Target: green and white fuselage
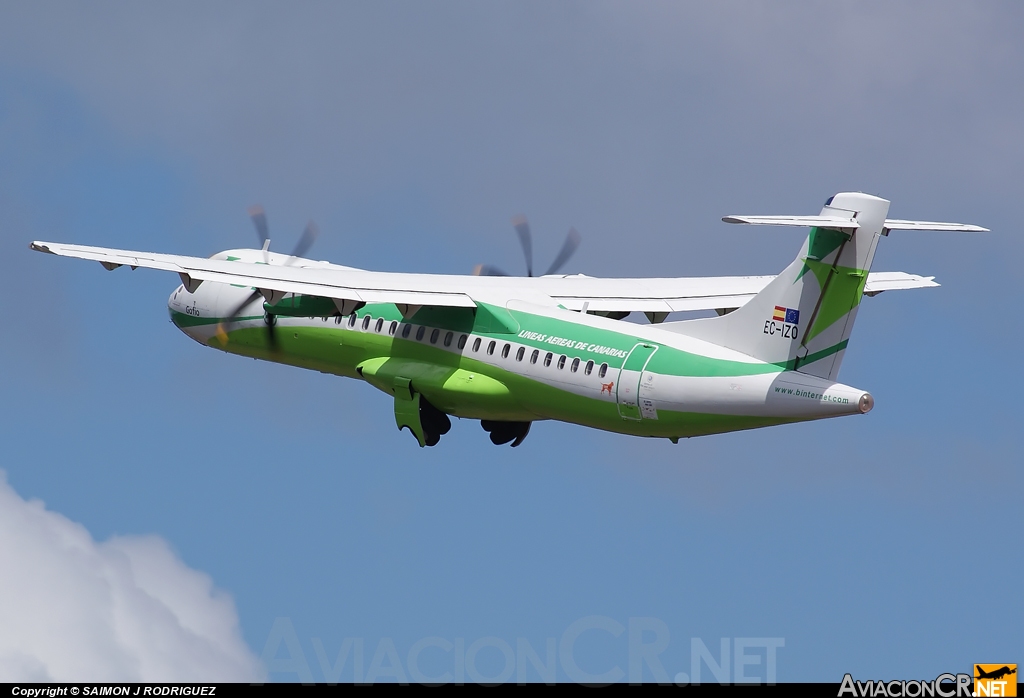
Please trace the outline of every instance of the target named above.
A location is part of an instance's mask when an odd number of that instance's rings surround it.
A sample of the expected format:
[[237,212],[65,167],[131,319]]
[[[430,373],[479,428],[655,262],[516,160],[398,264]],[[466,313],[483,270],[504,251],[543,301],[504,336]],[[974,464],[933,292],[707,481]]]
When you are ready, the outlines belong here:
[[[645,325],[512,301],[503,308],[485,305],[477,312],[460,309],[423,309],[406,320],[394,304],[369,305],[348,316],[305,318],[276,316],[277,348],[269,349],[262,298],[225,330],[219,324],[251,291],[218,284],[204,284],[191,295],[180,286],[168,301],[173,322],[197,342],[229,352],[364,380],[392,396],[396,379],[408,378],[414,388],[443,412],[460,418],[519,422],[552,419],[633,435],[677,438],[864,412],[870,408],[870,398],[865,391],[793,371],[707,342]],[[257,261],[260,251],[235,250],[226,255]]]
[[[892,229],[982,230],[974,226],[887,220],[888,200],[848,192],[832,197],[817,217],[727,217],[726,222],[811,226],[811,232],[794,262],[776,277],[638,280],[581,277],[503,278],[384,274],[278,255],[262,250],[232,250],[203,259],[33,242],[38,251],[101,261],[109,270],[125,264],[177,271],[183,282],[167,301],[173,323],[194,340],[219,350],[366,381],[394,400],[396,425],[411,430],[421,445],[434,445],[450,426],[448,416],[480,420],[494,443],[520,443],[535,420],[557,420],[624,434],[673,439],[869,412],[874,401],[868,392],[836,381],[862,297],[886,290],[937,285],[929,278],[898,273],[868,274],[877,244]],[[718,308],[718,317],[643,325],[602,316],[628,310],[646,311],[652,320],[664,320],[668,311]]]

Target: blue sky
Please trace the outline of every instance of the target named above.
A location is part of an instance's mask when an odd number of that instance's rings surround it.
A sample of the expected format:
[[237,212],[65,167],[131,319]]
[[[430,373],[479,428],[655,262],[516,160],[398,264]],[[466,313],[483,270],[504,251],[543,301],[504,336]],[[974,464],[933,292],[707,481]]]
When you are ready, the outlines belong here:
[[[324,679],[316,642],[333,661],[346,638],[363,638],[365,666],[388,638],[402,660],[420,639],[527,641],[539,651],[582,618],[657,618],[671,635],[661,659],[669,675],[690,671],[691,638],[700,638],[718,657],[720,638],[780,637],[778,680],[838,681],[848,671],[860,678],[925,678],[985,661],[1019,661],[1023,643],[1019,586],[1021,435],[1019,205],[1024,163],[1021,7],[1010,4],[867,3],[776,7],[769,3],[247,4],[0,4],[0,267],[9,289],[0,367],[2,463],[12,489],[83,526],[95,540],[154,533],[234,599],[244,643],[259,658],[279,618],[287,618],[315,680]],[[794,257],[802,233],[726,226],[723,214],[813,214],[829,195],[848,188],[889,197],[893,217],[972,222],[993,229],[989,235],[894,232],[877,255],[874,268],[935,275],[942,288],[867,298],[843,366],[842,381],[872,391],[877,407],[869,416],[685,441],[676,446],[541,422],[519,449],[493,448],[477,424],[460,421],[437,448],[422,450],[395,429],[388,399],[362,383],[227,356],[193,343],[168,323],[165,302],[177,279],[156,272],[117,270],[29,253],[27,242],[42,239],[204,255],[255,241],[245,207],[259,201],[268,211],[275,250],[288,250],[310,216],[322,227],[314,257],[375,269],[460,273],[483,261],[517,269],[520,259],[509,217],[525,211],[534,225],[536,266],[545,266],[571,224],[585,236],[569,271],[612,277],[775,273]],[[628,635],[591,629],[578,640],[574,657],[584,671],[628,670]],[[424,649],[419,665],[430,675],[456,671],[455,650]],[[488,645],[476,657],[482,675],[501,673],[502,652]]]

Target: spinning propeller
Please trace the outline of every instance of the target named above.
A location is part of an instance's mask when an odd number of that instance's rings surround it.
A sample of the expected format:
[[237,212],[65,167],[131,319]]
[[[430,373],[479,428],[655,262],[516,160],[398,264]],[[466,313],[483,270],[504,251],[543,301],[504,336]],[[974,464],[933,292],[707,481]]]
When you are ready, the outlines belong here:
[[[529,224],[525,216],[517,215],[511,220],[523,249],[526,264],[528,277],[533,277],[532,258],[532,238]],[[571,227],[560,251],[544,275],[554,274],[570,259],[580,244],[581,237],[574,227]],[[505,272],[496,266],[480,264],[474,268],[473,274],[479,276],[510,276]]]
[[[264,209],[259,205],[253,205],[248,211],[260,240],[265,264],[270,264],[269,248],[270,242],[268,225]],[[285,261],[282,266],[291,266],[310,249],[319,234],[318,227],[311,219],[307,224],[293,251]],[[258,299],[263,297],[259,290],[254,290],[248,297],[234,308],[231,313],[218,324],[217,335],[223,343],[227,344],[227,334],[223,326],[237,319],[248,306]],[[278,345],[275,327],[277,320],[276,316],[269,312],[264,312],[264,319],[267,335],[267,341],[271,351],[276,351]]]

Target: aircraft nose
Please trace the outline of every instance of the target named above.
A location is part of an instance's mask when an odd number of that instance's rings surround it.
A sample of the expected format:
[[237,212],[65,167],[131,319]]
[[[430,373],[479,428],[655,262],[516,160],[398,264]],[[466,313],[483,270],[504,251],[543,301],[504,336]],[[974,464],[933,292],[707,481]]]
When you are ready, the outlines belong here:
[[172,292],[168,298],[168,309],[170,318],[174,324],[180,328],[179,316],[183,313],[182,309],[182,305],[179,299],[179,295],[184,291],[183,286],[180,286]]
[[171,294],[168,299],[168,310],[172,323],[185,334],[196,341],[205,344],[210,334],[210,321],[208,317],[209,313],[205,304],[198,294],[190,294],[183,286],[179,286]]

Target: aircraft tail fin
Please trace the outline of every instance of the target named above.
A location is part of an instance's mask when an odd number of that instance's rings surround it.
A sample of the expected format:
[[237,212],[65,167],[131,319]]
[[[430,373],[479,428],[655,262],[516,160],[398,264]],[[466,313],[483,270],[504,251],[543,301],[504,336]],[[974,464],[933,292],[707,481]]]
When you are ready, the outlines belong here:
[[878,241],[892,229],[921,229],[984,232],[984,228],[959,224],[886,220],[890,201],[862,193],[839,193],[829,199],[818,216],[789,217],[775,216],[728,216],[723,221],[734,223],[811,226],[811,230],[797,258],[756,296],[740,308],[723,316],[672,323],[674,331],[725,346],[764,361],[830,380],[836,379],[860,305]]

